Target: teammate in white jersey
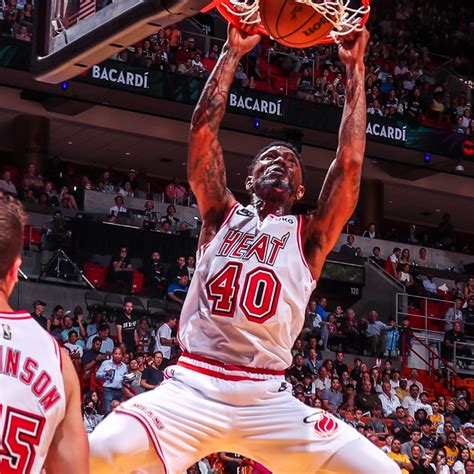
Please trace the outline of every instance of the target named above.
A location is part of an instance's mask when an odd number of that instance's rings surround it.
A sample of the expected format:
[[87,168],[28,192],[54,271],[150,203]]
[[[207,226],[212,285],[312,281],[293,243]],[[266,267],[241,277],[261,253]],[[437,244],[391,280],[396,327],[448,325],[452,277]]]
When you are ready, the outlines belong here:
[[76,374],[67,351],[60,348],[58,344],[31,316],[27,311],[13,312],[8,302],[17,280],[17,274],[21,264],[24,216],[18,200],[0,193],[0,472],[4,474],[39,474],[44,466],[48,473],[65,473],[84,474],[88,472],[88,445],[81,414],[79,386]]
[[166,380],[158,388],[127,401],[98,426],[91,436],[94,472],[160,472],[178,474],[207,454],[220,451],[238,453],[259,462],[275,473],[399,473],[399,468],[383,453],[353,429],[323,410],[308,407],[291,396],[291,387],[284,380],[284,371],[291,363],[291,348],[304,323],[304,309],[318,279],[326,257],[353,211],[357,202],[365,144],[366,113],[363,58],[369,34],[365,31],[343,38],[338,52],[348,71],[347,93],[336,158],[331,166],[319,198],[316,211],[308,216],[290,215],[292,205],[304,196],[304,169],[298,152],[288,143],[271,144],[258,153],[252,164],[245,186],[252,199],[252,206],[240,206],[227,188],[223,154],[217,138],[235,71],[243,55],[253,49],[260,39],[230,27],[227,43],[206,85],[192,118],[188,163],[189,182],[197,200],[203,221],[194,276],[181,315],[178,338],[184,352],[176,365],[165,369]]

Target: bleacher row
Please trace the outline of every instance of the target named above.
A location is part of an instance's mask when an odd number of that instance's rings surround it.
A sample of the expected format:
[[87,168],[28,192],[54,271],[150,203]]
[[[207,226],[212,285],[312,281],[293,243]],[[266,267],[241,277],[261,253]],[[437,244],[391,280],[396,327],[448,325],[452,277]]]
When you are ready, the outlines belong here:
[[109,321],[115,321],[119,315],[123,313],[123,309],[125,301],[132,302],[134,307],[134,315],[138,318],[146,317],[151,322],[155,325],[163,321],[163,319],[167,312],[177,311],[173,304],[169,304],[163,300],[155,298],[148,298],[145,305],[141,299],[133,295],[124,297],[121,294],[111,293],[102,294],[95,291],[86,291],[84,295],[85,305],[89,313],[90,317],[97,312],[103,312]]

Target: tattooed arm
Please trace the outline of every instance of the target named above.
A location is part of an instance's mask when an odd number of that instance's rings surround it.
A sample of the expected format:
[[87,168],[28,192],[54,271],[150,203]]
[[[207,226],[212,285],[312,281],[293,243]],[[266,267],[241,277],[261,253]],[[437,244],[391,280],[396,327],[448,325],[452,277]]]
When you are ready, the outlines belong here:
[[209,242],[218,230],[227,212],[235,200],[226,186],[226,176],[222,149],[219,144],[217,136],[220,124],[224,116],[230,87],[234,79],[234,74],[240,60],[244,54],[252,50],[260,40],[260,35],[248,35],[229,25],[228,38],[221,55],[205,86],[195,110],[192,118],[189,139],[188,164],[188,177],[191,188],[197,199],[198,206],[203,220],[203,224],[199,241],[199,245]]
[[335,244],[345,224],[353,213],[357,203],[366,141],[366,102],[364,82],[365,76],[364,55],[369,36],[365,28],[361,33],[349,35],[344,39],[342,37],[339,47],[339,55],[346,68],[347,79],[345,104],[339,132],[339,142],[335,160],[331,164],[324,182],[317,204],[317,210],[309,216],[306,226],[304,238],[304,252],[315,278],[319,277],[326,257]]

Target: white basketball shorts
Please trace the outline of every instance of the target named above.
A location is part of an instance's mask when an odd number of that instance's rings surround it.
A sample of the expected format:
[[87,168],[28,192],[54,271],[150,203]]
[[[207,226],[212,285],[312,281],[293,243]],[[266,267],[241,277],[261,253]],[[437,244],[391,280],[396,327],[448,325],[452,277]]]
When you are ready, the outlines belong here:
[[[113,441],[118,435],[113,425],[115,417],[125,415],[138,421],[145,429],[158,457],[163,465],[161,470],[168,474],[181,474],[190,466],[207,455],[216,452],[230,452],[237,453],[261,463],[274,473],[314,473],[327,472],[377,474],[400,473],[399,468],[381,451],[352,428],[323,410],[311,408],[303,404],[291,395],[291,386],[280,376],[273,376],[269,370],[263,373],[257,369],[229,366],[208,359],[188,355],[180,358],[178,364],[165,369],[166,380],[156,389],[139,395],[120,405],[111,416],[105,419],[96,430],[101,432],[100,440],[104,443],[104,430],[110,433],[111,443],[102,449],[113,449]],[[342,455],[346,460],[335,470],[333,460]],[[358,463],[363,466],[362,470],[357,468]],[[353,462],[354,469],[347,466]],[[90,438],[93,443],[94,432]]]

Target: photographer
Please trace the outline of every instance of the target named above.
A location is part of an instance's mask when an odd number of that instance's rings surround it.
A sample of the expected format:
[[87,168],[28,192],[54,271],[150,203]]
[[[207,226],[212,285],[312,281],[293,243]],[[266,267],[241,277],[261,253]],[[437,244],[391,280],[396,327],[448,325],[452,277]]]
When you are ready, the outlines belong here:
[[108,355],[100,352],[102,341],[99,336],[90,336],[94,338],[91,342],[91,348],[84,351],[82,357],[81,364],[82,362],[82,369],[84,373],[84,380],[89,380],[90,374],[95,369],[103,362],[108,359]]
[[42,244],[43,250],[52,251],[69,248],[71,244],[71,238],[72,234],[70,230],[68,221],[62,215],[61,211],[57,210],[53,213],[53,218],[51,222],[43,225],[42,232]]
[[53,214],[53,218],[51,222],[43,225],[42,232],[42,243],[41,266],[41,273],[42,275],[47,264],[55,251],[61,250],[68,251],[72,249],[72,243],[71,239],[72,233],[69,227],[69,223],[62,215],[61,211],[57,210]]
[[141,385],[142,373],[140,370],[138,362],[136,359],[131,359],[129,367],[129,373],[124,376],[123,381],[123,385],[124,399],[127,400],[131,398],[140,393],[144,392],[145,390]]

